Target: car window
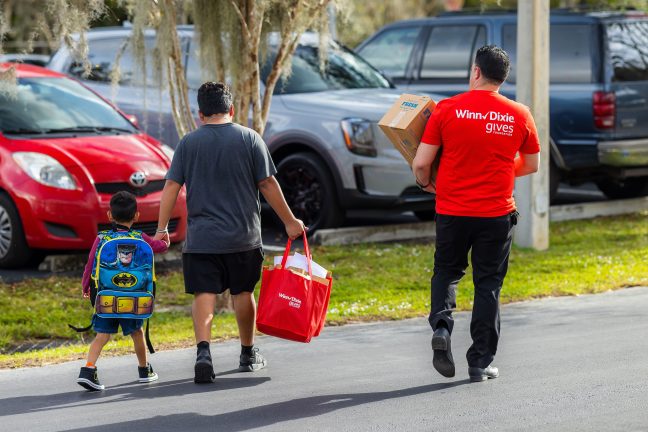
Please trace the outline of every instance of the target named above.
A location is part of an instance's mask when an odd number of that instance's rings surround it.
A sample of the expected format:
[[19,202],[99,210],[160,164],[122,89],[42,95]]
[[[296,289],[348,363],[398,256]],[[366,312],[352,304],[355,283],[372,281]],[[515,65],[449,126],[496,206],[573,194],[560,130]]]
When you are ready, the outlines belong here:
[[[320,72],[319,55],[318,47],[299,45],[292,59],[292,70],[290,76],[286,79],[279,79],[275,89],[275,93],[285,94],[315,92],[339,89],[370,88],[387,88],[391,86],[388,80],[358,55],[347,49],[335,43],[331,43],[328,52],[328,59],[327,66],[324,72]],[[205,79],[214,79],[209,76],[203,77],[200,71],[198,56],[191,49],[187,65],[187,80],[190,88],[198,88]],[[270,67],[275,56],[271,53],[261,69],[261,79],[264,83],[270,71]]]
[[613,72],[613,81],[643,81],[648,80],[648,22],[618,22],[607,24],[606,29],[609,49]]
[[487,44],[486,32],[486,28],[483,26],[479,26],[478,29],[473,47],[470,58],[469,69],[470,74],[470,68],[472,65],[477,50],[483,46]]
[[63,78],[22,78],[18,80],[15,94],[0,93],[0,131],[9,131],[32,130],[37,132],[52,129],[62,129],[84,127],[116,128],[136,132],[135,128],[111,106],[92,92],[74,80]]
[[[186,71],[186,78],[188,87],[194,89],[198,89],[203,82],[210,80],[216,80],[216,76],[207,76],[203,77],[198,56],[194,49],[190,49],[187,62]],[[189,45],[193,48],[193,44]]]
[[377,69],[391,78],[403,78],[406,72],[406,68],[413,49],[421,29],[420,25],[415,27],[407,27],[388,30],[381,33],[358,51],[360,55]]
[[[90,76],[86,78],[83,77],[83,64],[76,62],[71,64],[68,73],[78,78],[87,80],[105,82],[111,82],[111,74],[118,60],[120,72],[120,84],[132,84],[143,85],[145,80],[143,74],[134,72],[141,69],[134,58],[132,47],[128,38],[121,37],[117,38],[96,39],[89,41],[89,52],[88,56],[92,69]],[[155,39],[148,36],[145,40],[146,60],[146,83],[151,86],[158,83],[160,78],[158,71],[153,65],[152,57],[155,53]]]
[[[292,60],[292,72],[288,78],[279,80],[274,93],[285,94],[315,92],[329,90],[368,88],[391,88],[390,82],[361,57],[339,44],[333,43],[329,47],[326,69],[322,72],[320,68],[318,47],[299,45]],[[273,56],[270,56],[262,72],[262,78],[266,77],[269,70],[268,66]]]
[[[591,25],[585,24],[558,24],[550,26],[550,83],[590,83],[594,79],[592,62],[594,54],[592,50],[594,45],[592,41],[593,34]],[[502,47],[509,55],[511,59],[511,70],[508,81],[514,83],[516,78],[517,25],[503,25]]]
[[420,71],[420,79],[467,79],[475,48],[484,45],[486,40],[485,29],[481,26],[433,26],[427,40]]

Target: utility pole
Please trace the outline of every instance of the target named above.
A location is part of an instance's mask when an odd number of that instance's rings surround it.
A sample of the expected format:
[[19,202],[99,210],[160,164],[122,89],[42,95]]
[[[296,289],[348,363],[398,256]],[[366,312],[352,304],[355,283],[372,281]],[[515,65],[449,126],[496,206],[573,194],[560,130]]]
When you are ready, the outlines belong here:
[[549,0],[518,0],[516,100],[528,106],[535,120],[541,145],[540,167],[537,173],[517,179],[515,190],[515,197],[521,216],[515,232],[514,241],[519,246],[532,248],[538,250],[546,250],[549,246],[549,159],[550,155],[549,124]]

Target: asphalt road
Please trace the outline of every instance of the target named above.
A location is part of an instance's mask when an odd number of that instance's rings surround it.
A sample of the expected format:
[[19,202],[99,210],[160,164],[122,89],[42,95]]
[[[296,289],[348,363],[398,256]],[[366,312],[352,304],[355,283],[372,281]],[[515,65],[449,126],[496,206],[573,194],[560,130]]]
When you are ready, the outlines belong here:
[[254,374],[234,373],[239,347],[235,341],[212,346],[218,376],[216,384],[197,386],[192,382],[193,349],[156,353],[151,360],[161,379],[149,385],[136,384],[135,356],[100,359],[100,378],[108,388],[102,393],[86,393],[74,382],[82,361],[33,369],[0,371],[0,431],[241,431],[245,430],[296,431],[648,431],[647,357],[648,353],[647,330],[648,288],[634,288],[592,296],[546,299],[503,307],[502,338],[495,364],[500,367],[500,378],[483,383],[469,384],[464,354],[469,344],[469,313],[457,314],[453,344],[458,374],[454,379],[443,378],[432,369],[430,344],[431,332],[424,319],[329,328],[308,346],[263,336],[257,343],[269,360],[269,368]]

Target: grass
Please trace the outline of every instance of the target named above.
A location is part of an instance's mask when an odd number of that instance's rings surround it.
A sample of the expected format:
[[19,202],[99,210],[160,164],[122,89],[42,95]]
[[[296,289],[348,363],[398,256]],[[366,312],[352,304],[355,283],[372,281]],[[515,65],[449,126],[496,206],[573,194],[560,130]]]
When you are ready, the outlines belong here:
[[[509,271],[501,296],[502,303],[551,296],[593,293],[630,286],[648,285],[648,213],[627,216],[557,223],[551,225],[551,249],[543,252],[514,248],[511,257]],[[356,321],[400,319],[427,315],[430,306],[429,283],[433,266],[433,246],[426,243],[395,243],[313,248],[315,260],[334,273],[334,283],[327,321],[330,326]],[[0,353],[22,343],[56,339],[75,342],[70,345],[24,353],[0,354],[0,367],[31,366],[82,358],[86,355],[88,338],[71,331],[66,323],[86,324],[91,316],[89,302],[81,298],[79,279],[53,277],[48,279],[35,279],[12,285],[0,284]],[[194,345],[190,308],[191,297],[184,294],[181,272],[174,272],[158,277],[158,309],[151,323],[153,341],[157,348],[168,349]],[[231,313],[222,313],[215,318],[213,333],[218,340],[237,336],[235,320]],[[469,270],[460,285],[457,302],[460,310],[470,310],[472,302],[472,283]],[[108,356],[131,352],[131,340],[117,336],[105,349]]]

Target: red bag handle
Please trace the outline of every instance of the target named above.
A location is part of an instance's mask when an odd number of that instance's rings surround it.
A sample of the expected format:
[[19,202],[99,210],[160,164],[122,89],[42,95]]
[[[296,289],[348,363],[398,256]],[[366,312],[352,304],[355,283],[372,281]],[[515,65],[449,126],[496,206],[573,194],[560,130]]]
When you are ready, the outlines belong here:
[[[307,260],[309,277],[310,277],[312,281],[312,267],[311,262],[312,258],[309,247],[306,234],[302,231],[305,252]],[[289,238],[287,242],[284,254],[282,259],[281,266],[285,270],[287,261],[291,248],[292,240]]]

